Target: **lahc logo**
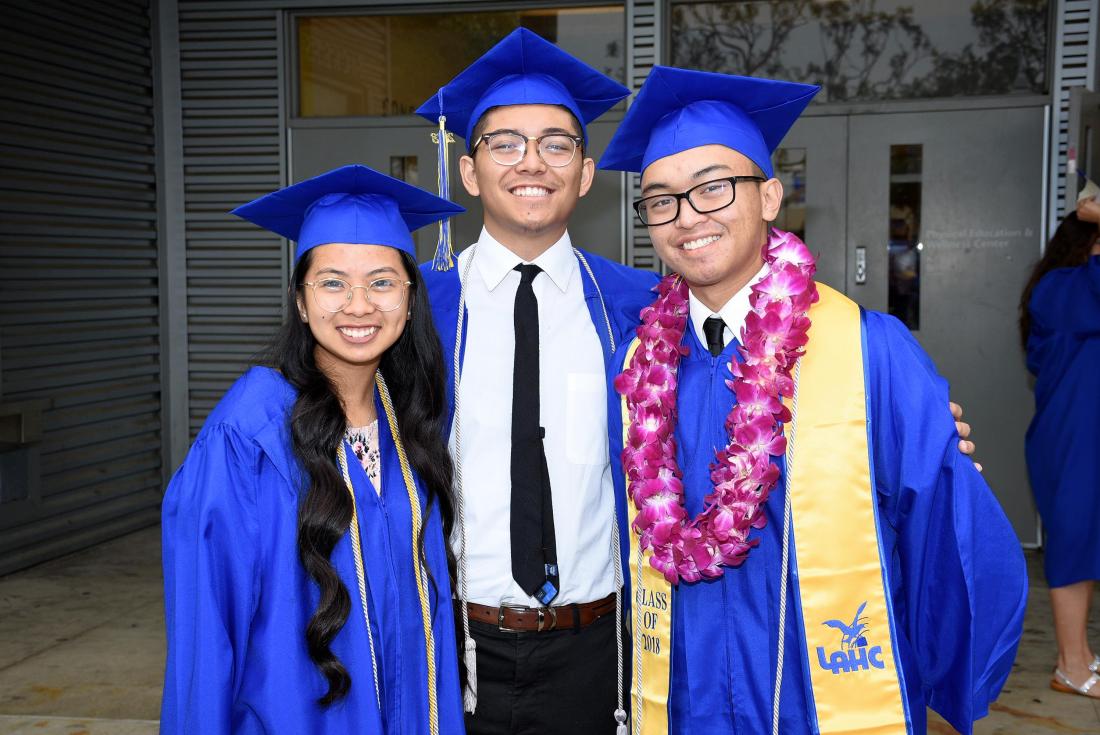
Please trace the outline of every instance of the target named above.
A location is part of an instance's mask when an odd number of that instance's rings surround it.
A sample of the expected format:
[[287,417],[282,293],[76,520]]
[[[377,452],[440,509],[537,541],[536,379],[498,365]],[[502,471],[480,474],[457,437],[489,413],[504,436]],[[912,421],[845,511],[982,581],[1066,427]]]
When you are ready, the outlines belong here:
[[830,653],[827,658],[823,647],[817,646],[818,665],[834,674],[847,673],[859,670],[867,670],[871,667],[881,669],[885,668],[881,646],[876,645],[869,648],[865,634],[868,627],[862,614],[867,604],[866,601],[859,606],[851,624],[835,619],[824,621],[823,624],[841,631],[840,649]]

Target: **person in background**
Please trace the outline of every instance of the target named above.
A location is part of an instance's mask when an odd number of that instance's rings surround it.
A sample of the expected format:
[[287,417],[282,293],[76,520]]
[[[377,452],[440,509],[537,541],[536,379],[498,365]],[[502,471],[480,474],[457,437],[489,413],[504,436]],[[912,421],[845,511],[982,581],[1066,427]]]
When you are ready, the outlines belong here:
[[1076,209],[1059,226],[1033,270],[1021,297],[1019,326],[1029,371],[1035,375],[1035,414],[1026,436],[1026,455],[1031,485],[1044,528],[1044,568],[1050,591],[1058,655],[1050,686],[1054,690],[1100,698],[1100,661],[1087,640],[1087,625],[1096,579],[1100,579],[1100,243],[1098,237],[1100,203],[1083,191]]
[[233,212],[297,243],[288,309],[266,364],[252,368],[235,383],[212,412],[168,488],[163,504],[163,552],[168,650],[160,732],[172,735],[371,733],[461,733],[463,729],[445,536],[452,522],[452,467],[442,433],[445,408],[442,360],[410,231],[463,210],[452,203],[362,166],[345,166],[257,199]]

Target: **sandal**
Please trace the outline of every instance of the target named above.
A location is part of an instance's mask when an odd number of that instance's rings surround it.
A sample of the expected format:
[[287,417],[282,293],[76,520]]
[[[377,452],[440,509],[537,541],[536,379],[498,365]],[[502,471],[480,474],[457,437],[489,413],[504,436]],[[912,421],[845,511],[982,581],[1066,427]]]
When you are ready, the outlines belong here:
[[1094,659],[1088,666],[1089,670],[1095,673],[1100,673],[1100,655],[1094,655]]
[[1073,683],[1060,669],[1054,668],[1053,677],[1050,683],[1050,688],[1055,691],[1080,695],[1096,699],[1098,697],[1088,694],[1100,680],[1100,675],[1094,671],[1090,675],[1086,681],[1079,685]]

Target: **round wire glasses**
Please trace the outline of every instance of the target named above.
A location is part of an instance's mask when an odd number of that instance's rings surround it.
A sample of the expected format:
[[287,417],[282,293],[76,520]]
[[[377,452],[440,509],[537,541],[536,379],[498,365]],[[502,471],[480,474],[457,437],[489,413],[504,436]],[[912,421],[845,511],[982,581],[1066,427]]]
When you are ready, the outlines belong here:
[[679,216],[681,201],[685,199],[698,214],[705,214],[719,210],[732,205],[736,198],[736,184],[743,182],[765,182],[765,177],[754,176],[733,176],[704,182],[681,193],[665,193],[642,198],[634,202],[633,206],[641,222],[647,226],[656,226],[672,222]]
[[483,135],[476,141],[471,149],[471,156],[482,142],[486,142],[489,154],[493,161],[501,165],[510,166],[518,164],[525,157],[528,141],[536,141],[538,157],[548,165],[557,168],[565,167],[571,163],[583,142],[583,138],[560,133],[552,133],[532,138],[510,131],[501,131]]
[[330,313],[342,312],[352,301],[355,289],[363,289],[367,299],[377,310],[385,312],[396,310],[404,301],[407,289],[413,283],[392,278],[378,278],[365,286],[359,285],[353,286],[340,278],[324,278],[313,282],[303,282],[302,286],[311,288],[317,305],[323,310]]

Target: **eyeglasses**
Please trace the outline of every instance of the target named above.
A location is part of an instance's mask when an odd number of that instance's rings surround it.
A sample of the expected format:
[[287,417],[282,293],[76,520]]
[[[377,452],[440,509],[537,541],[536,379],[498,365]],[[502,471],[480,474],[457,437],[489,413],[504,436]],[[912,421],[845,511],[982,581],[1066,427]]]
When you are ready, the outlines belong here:
[[476,141],[471,149],[471,156],[483,141],[487,141],[488,153],[494,162],[509,167],[517,164],[525,157],[528,141],[536,141],[538,157],[549,166],[559,168],[569,165],[574,158],[577,150],[583,143],[583,138],[560,133],[547,134],[533,138],[524,136],[512,131],[502,131],[483,135]]
[[765,178],[758,176],[733,176],[704,182],[682,193],[666,193],[643,198],[634,202],[633,206],[641,222],[647,226],[657,226],[674,221],[680,214],[681,200],[686,200],[697,213],[704,214],[716,211],[729,206],[736,200],[736,184],[743,182],[765,182]]
[[387,312],[395,310],[401,306],[408,286],[412,285],[411,281],[401,281],[391,278],[381,278],[373,281],[365,286],[353,286],[338,278],[327,278],[312,282],[303,282],[302,286],[312,288],[316,303],[321,309],[330,313],[342,312],[351,303],[355,289],[363,289],[367,299],[377,310]]

